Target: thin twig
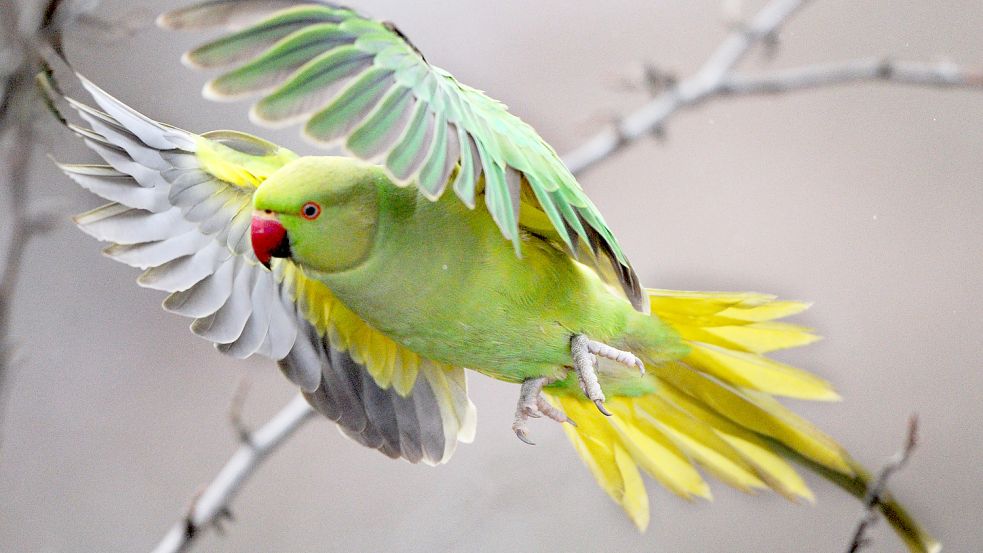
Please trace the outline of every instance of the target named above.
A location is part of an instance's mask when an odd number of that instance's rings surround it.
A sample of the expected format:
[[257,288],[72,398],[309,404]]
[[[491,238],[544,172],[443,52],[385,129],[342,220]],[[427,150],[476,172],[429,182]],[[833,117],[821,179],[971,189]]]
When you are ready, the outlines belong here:
[[877,522],[877,507],[881,504],[882,498],[886,491],[888,482],[893,475],[905,467],[918,443],[918,420],[917,415],[912,415],[909,420],[906,441],[902,449],[891,458],[880,470],[873,486],[870,487],[864,501],[865,512],[863,517],[858,524],[849,547],[848,553],[856,553],[865,547],[870,543],[867,533],[871,526]]
[[153,553],[174,553],[186,551],[202,529],[216,524],[229,516],[229,506],[244,484],[269,455],[287,440],[307,421],[313,418],[314,411],[302,396],[297,396],[262,427],[248,435],[248,439],[241,445],[214,479],[193,502],[187,515],[175,524],[155,549]]
[[881,58],[868,58],[836,63],[820,64],[756,75],[734,75],[721,83],[720,94],[774,94],[867,81],[932,87],[937,88],[954,87],[983,89],[983,71],[965,69],[953,63],[933,63],[898,61]]

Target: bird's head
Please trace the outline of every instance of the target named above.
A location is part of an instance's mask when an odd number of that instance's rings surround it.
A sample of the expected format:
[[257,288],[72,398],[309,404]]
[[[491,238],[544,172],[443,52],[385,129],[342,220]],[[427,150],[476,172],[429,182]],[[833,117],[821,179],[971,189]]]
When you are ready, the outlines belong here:
[[260,185],[253,198],[254,209],[251,230],[252,247],[258,260],[269,268],[273,257],[289,257],[302,266],[324,273],[340,272],[358,266],[368,255],[373,245],[377,226],[380,184],[388,181],[381,167],[344,157],[303,157],[288,164],[273,174]]

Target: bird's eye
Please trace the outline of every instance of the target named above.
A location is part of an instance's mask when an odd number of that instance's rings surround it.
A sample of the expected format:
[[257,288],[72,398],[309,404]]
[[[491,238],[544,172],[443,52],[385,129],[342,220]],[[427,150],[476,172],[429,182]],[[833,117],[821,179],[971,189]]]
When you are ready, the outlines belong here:
[[321,209],[320,205],[315,202],[307,202],[302,208],[301,213],[304,218],[309,220],[313,220],[317,218],[321,213]]

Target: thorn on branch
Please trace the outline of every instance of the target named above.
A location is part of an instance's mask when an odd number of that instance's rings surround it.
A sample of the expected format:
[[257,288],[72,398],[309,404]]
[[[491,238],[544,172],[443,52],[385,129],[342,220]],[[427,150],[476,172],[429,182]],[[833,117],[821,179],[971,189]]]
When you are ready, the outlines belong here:
[[780,36],[777,30],[774,30],[761,37],[760,42],[762,46],[762,56],[767,61],[773,61],[777,56],[781,45]]
[[876,73],[878,78],[882,79],[887,80],[891,79],[895,71],[894,67],[893,62],[890,58],[886,58],[881,61],[877,69]]
[[658,125],[653,128],[651,132],[651,136],[658,142],[663,143],[668,139],[667,131],[665,125]]
[[209,526],[215,529],[221,535],[225,536],[225,529],[222,523],[226,521],[231,523],[235,521],[235,517],[228,506],[224,505],[219,508],[214,517],[202,524],[195,523],[195,512],[198,507],[206,488],[201,488],[193,497],[183,520],[183,538],[185,543],[189,543],[195,539],[202,529]]
[[662,93],[675,88],[678,83],[678,78],[674,73],[662,69],[654,64],[647,63],[643,65],[643,84],[648,93],[654,97]]
[[193,540],[199,532],[200,528],[194,521],[194,513],[204,492],[204,488],[200,488],[193,496],[184,516],[183,521],[183,535],[186,541],[189,542]]
[[198,527],[194,525],[193,521],[191,520],[190,516],[186,516],[184,520],[184,528],[183,537],[184,541],[189,543],[194,540],[198,531]]
[[231,510],[228,506],[223,506],[218,512],[212,522],[212,525],[216,532],[224,537],[226,533],[225,528],[223,525],[224,522],[235,523],[235,518]]
[[618,79],[619,89],[629,91],[643,91],[651,96],[655,97],[676,87],[678,83],[678,78],[676,74],[651,63],[632,64],[631,69]]
[[615,119],[613,122],[613,130],[615,134],[616,142],[616,149],[620,149],[630,143],[630,138],[628,137],[623,129],[623,121],[620,119]]
[[864,502],[865,512],[854,533],[853,538],[848,549],[848,553],[857,553],[872,542],[867,535],[868,530],[877,522],[877,509],[881,504],[890,478],[907,464],[918,444],[918,415],[912,415],[909,419],[906,440],[902,449],[897,453],[881,468],[873,485],[869,488]]

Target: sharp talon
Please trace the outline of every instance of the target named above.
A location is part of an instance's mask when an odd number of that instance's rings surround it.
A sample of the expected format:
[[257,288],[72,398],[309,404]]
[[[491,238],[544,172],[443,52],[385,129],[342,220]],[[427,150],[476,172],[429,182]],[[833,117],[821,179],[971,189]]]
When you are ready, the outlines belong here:
[[640,376],[645,376],[646,372],[646,369],[643,362],[639,359],[636,359],[636,365],[639,369]]
[[512,428],[518,438],[526,444],[535,445],[535,443],[529,439],[527,431],[527,421],[531,418],[540,418],[544,416],[560,423],[566,422],[568,419],[563,411],[550,404],[541,393],[544,386],[551,381],[545,377],[527,379],[522,383],[519,399],[516,408],[515,416]]
[[568,417],[567,418],[565,422],[571,425],[576,428],[578,427],[577,423],[573,420]]
[[604,404],[603,400],[598,399],[593,401],[594,402],[598,410],[603,414],[608,417],[613,416],[606,408]]
[[520,428],[521,429],[514,429],[517,437],[523,442],[534,447],[535,443],[528,438],[526,431]]

